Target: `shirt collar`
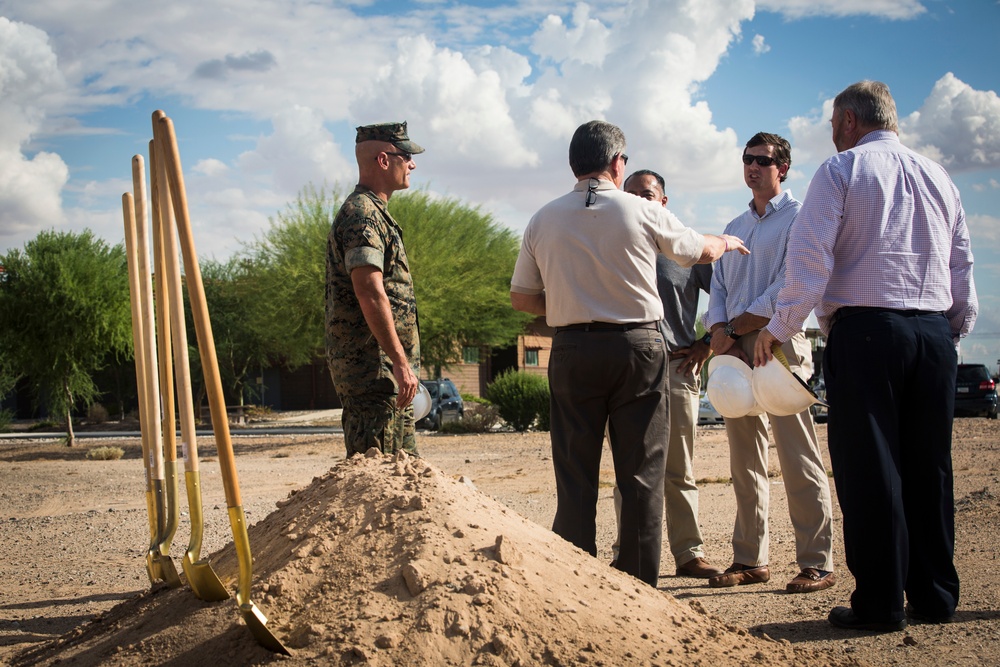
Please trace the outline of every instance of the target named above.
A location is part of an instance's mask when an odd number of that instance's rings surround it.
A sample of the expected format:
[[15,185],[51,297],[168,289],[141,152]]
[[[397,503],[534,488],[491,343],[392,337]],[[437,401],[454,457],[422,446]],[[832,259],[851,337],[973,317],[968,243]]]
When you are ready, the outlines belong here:
[[894,141],[899,144],[899,138],[897,133],[890,130],[875,130],[865,135],[857,142],[856,146],[877,141]]
[[[790,190],[784,190],[769,201],[766,207],[764,216],[760,216],[759,219],[763,219],[773,212],[778,211],[782,209],[794,200]],[[748,205],[756,218],[756,209],[752,198]]]
[[595,180],[597,182],[595,189],[599,191],[612,189],[617,190],[617,186],[611,181],[606,179],[591,178],[578,181],[574,187],[574,191],[582,192],[587,190]]

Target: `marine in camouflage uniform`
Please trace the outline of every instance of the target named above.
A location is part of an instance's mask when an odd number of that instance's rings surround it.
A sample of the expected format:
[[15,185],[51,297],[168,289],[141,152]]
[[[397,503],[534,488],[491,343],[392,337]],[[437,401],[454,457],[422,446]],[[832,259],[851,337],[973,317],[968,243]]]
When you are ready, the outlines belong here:
[[[358,150],[363,179],[337,212],[328,238],[326,304],[327,360],[336,389],[343,405],[343,424],[347,457],[376,447],[386,454],[401,450],[417,455],[412,404],[397,408],[397,384],[390,356],[382,349],[366,319],[350,273],[361,267],[373,267],[379,271],[392,316],[393,328],[414,376],[419,376],[420,355],[416,305],[412,280],[399,226],[387,210],[387,201],[363,182],[369,154]],[[424,151],[407,138],[405,122],[358,127],[358,144],[368,141],[387,142],[404,152],[381,151],[377,156],[391,168],[391,156],[401,156],[409,165],[412,154]],[[408,179],[381,189],[402,189],[408,186]]]

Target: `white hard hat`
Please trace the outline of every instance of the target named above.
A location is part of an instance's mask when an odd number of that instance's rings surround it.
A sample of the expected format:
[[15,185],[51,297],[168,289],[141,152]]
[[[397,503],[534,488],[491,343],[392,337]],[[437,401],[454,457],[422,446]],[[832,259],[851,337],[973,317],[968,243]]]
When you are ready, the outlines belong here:
[[756,401],[767,413],[777,416],[787,416],[800,413],[814,403],[826,404],[814,394],[800,378],[790,371],[784,362],[784,355],[777,355],[781,351],[776,349],[774,359],[765,365],[755,367],[752,372],[752,388]]
[[419,421],[428,415],[432,406],[432,399],[427,389],[422,383],[418,383],[418,388],[412,402],[414,413],[414,421]]
[[725,418],[735,418],[759,415],[762,411],[755,400],[752,385],[752,369],[744,362],[733,355],[716,355],[709,362],[709,373],[706,394],[713,407]]

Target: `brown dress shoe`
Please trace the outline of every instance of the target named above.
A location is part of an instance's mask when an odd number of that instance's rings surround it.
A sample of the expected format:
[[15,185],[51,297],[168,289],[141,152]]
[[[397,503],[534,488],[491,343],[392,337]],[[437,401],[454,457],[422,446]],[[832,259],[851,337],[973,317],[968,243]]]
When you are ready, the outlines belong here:
[[770,577],[769,569],[768,565],[754,566],[749,566],[737,563],[733,563],[724,573],[709,578],[709,587],[729,587],[757,583],[763,583],[768,581]]
[[833,572],[828,572],[814,568],[805,568],[790,582],[786,586],[787,593],[807,593],[814,592],[826,589],[834,585],[836,581],[835,576]]
[[722,570],[713,566],[705,559],[700,557],[695,558],[677,566],[676,572],[676,576],[682,577],[703,578],[710,578],[717,575],[723,574]]

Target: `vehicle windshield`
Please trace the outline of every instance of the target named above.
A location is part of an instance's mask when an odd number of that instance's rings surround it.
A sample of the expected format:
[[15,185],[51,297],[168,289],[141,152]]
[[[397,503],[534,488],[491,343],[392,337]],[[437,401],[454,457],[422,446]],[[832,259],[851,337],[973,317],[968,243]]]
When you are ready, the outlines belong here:
[[428,384],[423,385],[427,388],[428,392],[432,398],[438,398],[438,386],[436,383],[432,384]]
[[968,366],[959,366],[957,372],[957,382],[977,382],[989,379],[989,374],[984,365],[970,365]]

